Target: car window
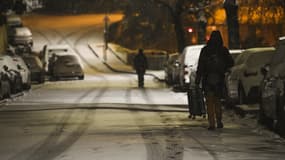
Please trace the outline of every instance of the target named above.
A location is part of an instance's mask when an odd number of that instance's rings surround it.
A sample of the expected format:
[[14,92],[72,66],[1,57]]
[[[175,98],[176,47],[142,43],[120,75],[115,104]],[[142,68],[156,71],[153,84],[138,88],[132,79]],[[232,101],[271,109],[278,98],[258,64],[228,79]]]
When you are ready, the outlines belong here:
[[192,48],[194,49],[190,48],[192,49],[187,50],[185,57],[185,64],[189,66],[191,65],[196,66],[198,62],[199,57],[201,50],[201,48]]
[[78,63],[78,61],[76,57],[74,56],[59,56],[58,58],[58,62],[62,62],[61,63],[63,62],[64,63]]

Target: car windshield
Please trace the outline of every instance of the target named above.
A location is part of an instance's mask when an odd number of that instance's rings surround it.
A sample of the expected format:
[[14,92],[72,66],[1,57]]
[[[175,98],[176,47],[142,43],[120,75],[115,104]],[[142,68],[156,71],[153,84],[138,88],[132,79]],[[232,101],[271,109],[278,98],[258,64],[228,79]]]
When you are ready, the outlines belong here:
[[196,65],[198,61],[201,49],[202,48],[196,48],[192,50],[189,50],[188,54],[186,54],[185,59],[185,61],[188,66],[191,65]]
[[74,56],[69,55],[67,56],[59,56],[57,61],[60,63],[75,63],[73,64],[78,63],[78,61],[76,57]]

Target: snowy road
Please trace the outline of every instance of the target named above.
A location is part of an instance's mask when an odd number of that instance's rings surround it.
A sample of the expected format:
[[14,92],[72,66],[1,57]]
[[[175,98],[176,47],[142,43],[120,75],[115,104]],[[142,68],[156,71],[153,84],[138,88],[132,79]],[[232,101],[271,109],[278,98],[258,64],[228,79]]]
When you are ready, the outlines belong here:
[[[65,17],[57,21],[63,23],[55,26],[42,28],[41,24],[53,18],[48,16],[44,19],[32,18],[37,22],[35,26],[32,20],[26,21],[26,25],[30,26],[34,32],[35,50],[39,50],[45,44],[69,44],[81,58],[87,76],[85,80],[81,81],[68,80],[70,81],[47,82],[42,85],[34,85],[31,91],[25,93],[21,96],[1,105],[0,110],[0,160],[7,160],[144,160],[270,160],[283,160],[285,156],[285,140],[257,125],[255,116],[248,116],[244,118],[240,118],[231,111],[224,112],[224,122],[225,128],[213,131],[207,131],[207,120],[199,117],[195,120],[189,120],[186,104],[186,95],[182,93],[174,93],[162,83],[157,81],[151,76],[146,76],[146,89],[137,89],[136,75],[130,74],[124,74],[115,72],[101,62],[102,27],[101,23],[91,24],[81,21],[82,26],[71,25],[77,20],[86,17],[67,17],[69,23],[65,22]],[[119,70],[131,71],[131,67],[124,64],[113,55],[109,53],[107,62],[110,66]],[[95,56],[87,44],[94,44],[96,52],[100,58]],[[90,15],[92,19],[102,19],[101,15]],[[74,22],[69,19],[74,18]]]

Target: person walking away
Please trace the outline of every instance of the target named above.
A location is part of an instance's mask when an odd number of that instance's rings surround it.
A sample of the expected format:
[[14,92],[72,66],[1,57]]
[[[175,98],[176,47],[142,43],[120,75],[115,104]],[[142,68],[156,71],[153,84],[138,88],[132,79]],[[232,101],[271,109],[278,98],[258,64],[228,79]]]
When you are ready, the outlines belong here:
[[147,58],[146,57],[143,52],[143,49],[139,49],[138,53],[134,58],[134,67],[138,76],[138,86],[139,88],[143,88],[144,86],[144,75],[146,70],[148,66]]
[[55,53],[52,53],[52,56],[49,58],[48,62],[49,60],[48,67],[48,73],[52,76],[53,75],[53,71],[54,65],[57,60],[58,57],[57,56]]
[[235,64],[227,48],[223,46],[223,42],[221,34],[219,31],[213,31],[205,47],[202,48],[198,62],[198,67],[196,73],[196,77],[195,82],[198,86],[202,80],[202,89],[205,95],[206,99],[207,110],[208,118],[209,125],[208,130],[214,130],[216,127],[215,125],[217,124],[217,128],[223,128],[222,117],[222,108],[221,99],[224,93],[223,93],[225,85],[225,73]]

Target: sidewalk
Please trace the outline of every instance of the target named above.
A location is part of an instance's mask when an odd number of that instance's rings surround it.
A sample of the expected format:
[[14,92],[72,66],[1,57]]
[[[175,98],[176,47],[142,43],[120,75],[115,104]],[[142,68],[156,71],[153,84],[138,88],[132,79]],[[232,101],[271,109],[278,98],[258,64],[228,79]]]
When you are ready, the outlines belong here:
[[[95,56],[98,57],[99,60],[111,70],[115,72],[131,74],[135,74],[135,72],[132,68],[132,66],[131,66],[126,63],[127,61],[127,57],[126,55],[127,53],[120,52],[115,49],[112,45],[109,45],[108,52],[108,60],[105,61],[103,56],[101,52],[98,52],[102,49],[98,50],[98,46],[101,47],[99,46],[103,47],[103,46],[96,44],[88,44],[88,46]],[[159,81],[164,81],[165,73],[164,75],[164,70],[147,70],[146,73],[146,75],[152,76]]]

